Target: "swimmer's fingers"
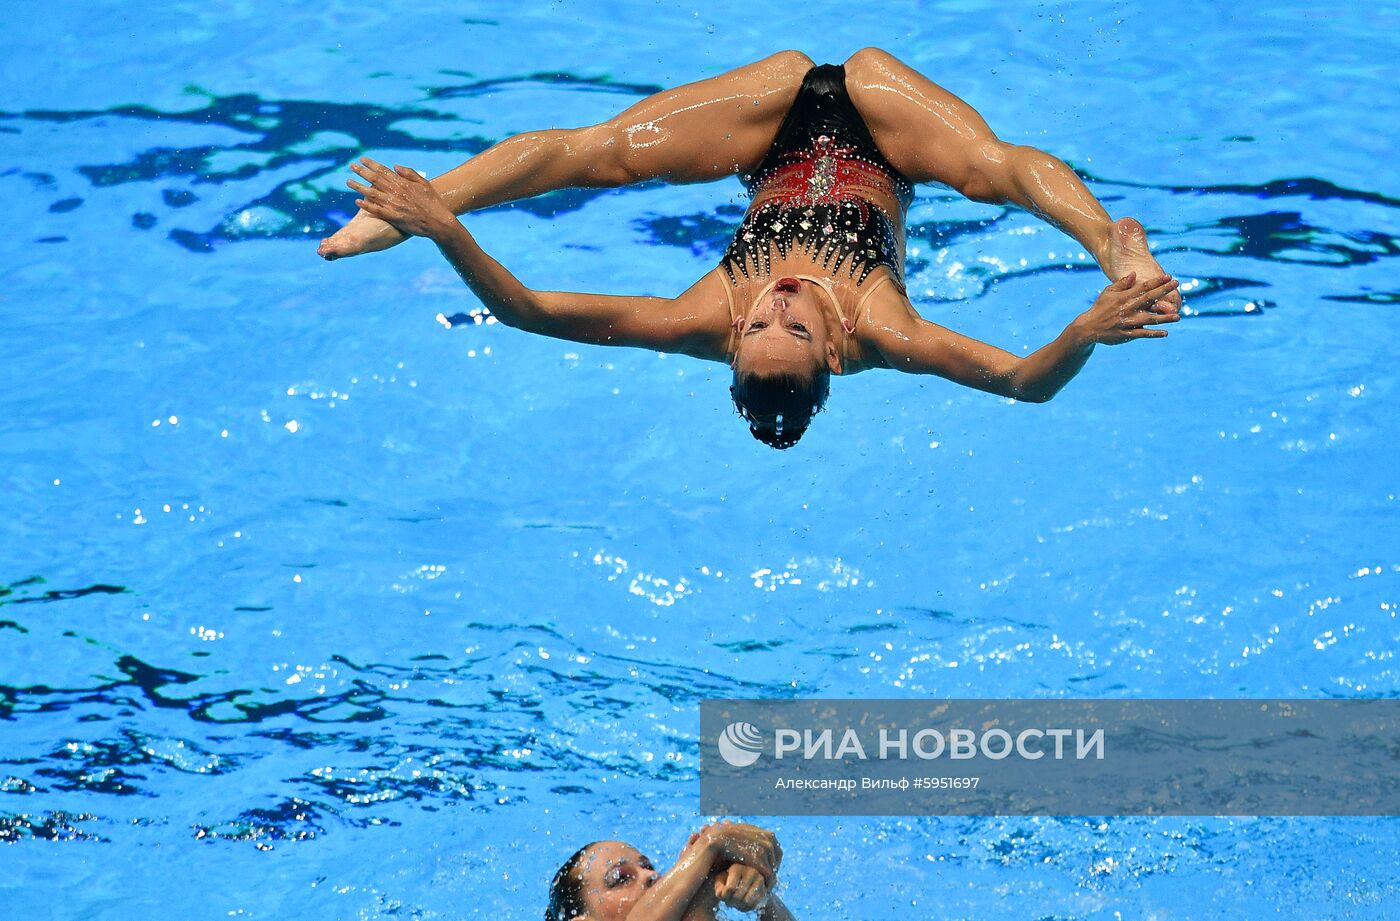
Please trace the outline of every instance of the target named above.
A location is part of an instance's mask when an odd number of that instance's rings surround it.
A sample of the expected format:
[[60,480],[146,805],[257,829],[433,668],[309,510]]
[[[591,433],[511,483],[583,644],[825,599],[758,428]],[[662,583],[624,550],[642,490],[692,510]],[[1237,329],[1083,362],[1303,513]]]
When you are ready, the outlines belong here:
[[1107,286],[1098,297],[1100,301],[1134,308],[1139,304],[1160,296],[1151,292],[1170,290],[1173,280],[1167,275],[1145,278],[1126,285],[1124,283],[1137,277],[1136,273],[1130,273],[1122,279]]
[[749,911],[756,907],[767,895],[769,888],[762,875],[749,867],[737,864],[732,866],[715,880],[715,894],[717,899],[742,911]]
[[431,185],[426,178],[420,173],[412,168],[401,165],[397,165],[393,168],[395,173],[412,183],[423,185]]
[[[382,168],[376,168],[359,163],[353,163],[349,166],[354,172],[366,180],[372,185],[386,184],[397,179],[396,175]],[[370,163],[369,158],[362,158]]]
[[717,899],[727,903],[731,902],[747,883],[747,877],[745,871],[750,869],[738,864],[731,866],[717,877],[715,883],[715,894]]
[[765,883],[770,886],[776,884],[778,865],[771,850],[769,850],[763,855],[761,864],[755,868],[761,873]]
[[733,907],[742,912],[746,912],[754,910],[766,899],[769,889],[761,877],[756,876],[745,883],[728,901]]
[[384,195],[371,190],[362,198],[356,200],[355,204],[361,209],[370,215],[390,223],[407,233],[414,235],[411,230],[405,230],[399,226],[405,216],[402,210]]
[[393,223],[392,217],[382,206],[370,201],[366,199],[358,199],[354,202],[361,210],[373,217]]
[[[364,164],[371,170],[378,173],[389,173],[393,172],[389,168],[367,156],[361,156],[361,163]],[[352,164],[352,169],[356,168],[357,164]]]
[[1169,276],[1163,276],[1140,286],[1136,286],[1131,293],[1130,306],[1137,308],[1150,306],[1159,301],[1179,286],[1179,281]]
[[1148,326],[1179,322],[1181,318],[1180,314],[1174,311],[1164,312],[1144,308],[1133,316],[1132,325],[1137,328]]
[[776,867],[771,849],[761,845],[746,848],[734,854],[732,859],[739,861],[736,865],[746,867],[761,875],[767,885],[773,885],[776,881]]
[[1181,316],[1177,308],[1168,301],[1156,300],[1143,303],[1138,303],[1136,309],[1125,318],[1121,325],[1126,329],[1140,329],[1146,326],[1180,322]]
[[770,888],[762,878],[754,878],[743,894],[740,910],[745,911],[750,911],[759,907],[763,902],[767,900]]
[[359,193],[364,197],[357,199],[356,204],[365,209],[367,204],[377,210],[382,211],[391,204],[390,198],[382,191],[373,187],[367,188],[352,181],[346,184]]

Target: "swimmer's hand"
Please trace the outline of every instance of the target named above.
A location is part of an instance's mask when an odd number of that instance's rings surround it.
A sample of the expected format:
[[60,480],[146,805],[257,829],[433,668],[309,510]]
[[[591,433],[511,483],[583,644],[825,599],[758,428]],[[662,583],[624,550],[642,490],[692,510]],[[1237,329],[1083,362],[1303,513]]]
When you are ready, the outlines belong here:
[[744,912],[753,911],[762,905],[768,897],[769,888],[762,874],[754,868],[735,863],[714,877],[714,887],[715,897],[723,903]]
[[700,839],[720,857],[733,863],[746,866],[760,873],[767,887],[771,888],[776,881],[776,874],[782,859],[782,849],[772,832],[750,824],[723,821],[704,827],[699,833]]
[[1075,320],[1071,327],[1089,344],[1116,345],[1136,339],[1167,337],[1167,331],[1146,328],[1154,325],[1178,322],[1180,318],[1179,307],[1164,298],[1178,287],[1178,282],[1166,274],[1137,281],[1137,272],[1131,272],[1104,288],[1090,309]]
[[456,218],[427,179],[408,167],[396,166],[391,169],[364,156],[359,163],[351,164],[351,169],[370,183],[368,187],[353,180],[347,180],[348,186],[364,196],[355,202],[363,211],[392,225],[402,233],[436,239],[446,229],[459,225]]

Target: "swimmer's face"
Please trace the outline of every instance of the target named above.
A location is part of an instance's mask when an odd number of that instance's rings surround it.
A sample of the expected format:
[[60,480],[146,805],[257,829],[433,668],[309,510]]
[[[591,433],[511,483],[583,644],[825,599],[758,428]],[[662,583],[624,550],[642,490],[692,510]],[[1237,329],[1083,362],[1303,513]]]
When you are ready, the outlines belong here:
[[637,901],[646,890],[656,883],[659,877],[650,860],[630,845],[615,841],[606,841],[593,845],[579,862],[577,872],[582,883],[583,900],[586,910],[580,921],[624,921]]
[[808,375],[825,364],[835,373],[841,373],[836,347],[829,337],[822,299],[825,295],[816,284],[791,277],[780,278],[769,293],[759,298],[740,322],[738,344],[733,367],[741,373],[768,377],[780,374]]

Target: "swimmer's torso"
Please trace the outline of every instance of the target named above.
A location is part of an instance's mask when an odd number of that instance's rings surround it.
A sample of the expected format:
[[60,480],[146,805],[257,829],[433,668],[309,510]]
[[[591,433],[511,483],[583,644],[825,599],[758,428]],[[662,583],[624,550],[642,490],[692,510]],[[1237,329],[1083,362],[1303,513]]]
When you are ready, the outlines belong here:
[[820,279],[838,321],[846,374],[864,367],[853,330],[860,322],[859,310],[872,289],[888,281],[902,286],[905,239],[903,227],[905,210],[912,198],[912,186],[884,157],[845,90],[843,68],[827,65],[811,69],[762,163],[742,178],[752,197],[751,205],[721,261],[732,311],[743,311],[781,275]]
[[718,331],[717,325],[745,314],[778,277],[793,276],[820,283],[829,329],[842,352],[844,375],[874,366],[862,354],[856,334],[871,294],[889,283],[902,293],[905,242],[904,214],[913,197],[913,186],[885,158],[845,89],[843,67],[825,64],[810,70],[763,160],[741,177],[752,200],[718,267],[690,292],[705,301],[713,294],[722,299],[714,337],[691,353],[701,357],[732,360],[739,337]]

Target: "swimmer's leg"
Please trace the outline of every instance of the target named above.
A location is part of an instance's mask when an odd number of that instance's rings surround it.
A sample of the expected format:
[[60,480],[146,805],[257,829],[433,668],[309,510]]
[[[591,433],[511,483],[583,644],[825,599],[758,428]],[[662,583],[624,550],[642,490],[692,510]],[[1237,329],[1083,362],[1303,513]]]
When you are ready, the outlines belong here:
[[[1140,278],[1164,274],[1150,253],[1141,223],[1129,217],[1115,222],[1069,166],[1040,149],[1002,142],[970,105],[880,49],[866,48],[845,61],[848,91],[888,160],[911,181],[943,183],[975,201],[1015,204],[1028,210],[1080,242],[1114,281],[1136,270]],[[1181,296],[1174,291],[1168,300],[1179,306]]]
[[[574,129],[555,129],[526,133],[504,140],[430,182],[456,214],[565,188],[608,188],[657,179],[680,184],[720,179],[756,165],[766,153],[812,62],[800,52],[786,51],[712,78],[649,96],[605,123]],[[389,224],[362,213],[320,245],[319,254],[330,259],[387,249],[405,238]]]

